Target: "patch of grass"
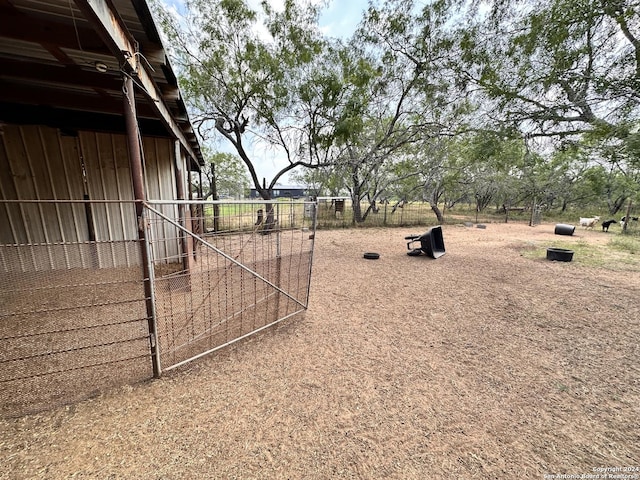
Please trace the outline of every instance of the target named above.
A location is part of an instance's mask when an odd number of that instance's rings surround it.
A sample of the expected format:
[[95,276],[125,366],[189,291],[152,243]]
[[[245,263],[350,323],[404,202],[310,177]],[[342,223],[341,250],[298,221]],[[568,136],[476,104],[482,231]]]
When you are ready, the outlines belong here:
[[622,252],[628,253],[632,255],[636,255],[640,253],[640,238],[633,236],[627,236],[619,235],[610,240],[608,244],[611,248],[616,250]]
[[[574,254],[573,261],[581,265],[596,267],[602,267],[607,265],[607,255],[602,246],[591,244],[583,240],[575,242],[554,241],[553,244],[548,246],[573,250]],[[543,249],[546,255],[546,247]]]
[[616,236],[605,245],[591,244],[583,240],[572,242],[559,240],[543,244],[533,244],[529,242],[521,248],[521,253],[524,257],[532,259],[546,259],[546,248],[551,247],[573,250],[574,254],[572,262],[579,266],[591,267],[614,271],[640,271],[640,239],[636,237]]

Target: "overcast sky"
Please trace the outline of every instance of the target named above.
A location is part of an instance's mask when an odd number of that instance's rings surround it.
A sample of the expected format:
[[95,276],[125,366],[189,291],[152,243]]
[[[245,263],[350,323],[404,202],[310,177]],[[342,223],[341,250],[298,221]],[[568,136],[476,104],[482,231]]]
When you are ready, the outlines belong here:
[[325,34],[334,37],[349,36],[355,29],[362,16],[362,12],[367,9],[367,0],[333,0],[320,19],[320,24]]

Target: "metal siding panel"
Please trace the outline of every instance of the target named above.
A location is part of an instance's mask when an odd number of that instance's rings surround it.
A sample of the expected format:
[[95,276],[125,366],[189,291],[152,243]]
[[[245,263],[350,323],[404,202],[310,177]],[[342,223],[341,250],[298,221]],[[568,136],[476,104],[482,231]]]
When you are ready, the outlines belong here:
[[[116,171],[116,165],[113,153],[113,135],[107,134],[97,133],[98,156],[101,174],[102,186],[105,199],[118,199],[118,187]],[[106,217],[106,231],[102,240],[112,241],[123,240],[123,233],[121,228],[119,204],[109,203],[105,205]],[[111,248],[108,249],[111,263],[104,266],[114,267],[122,265],[114,252],[113,245],[109,244]]]
[[[23,126],[21,129],[21,137],[25,154],[24,160],[29,173],[33,199],[50,199],[52,195],[47,177],[45,154],[42,145],[39,132],[39,127],[33,126]],[[34,216],[33,221],[34,225],[32,243],[49,243],[49,239],[47,231],[47,217],[51,216],[52,205],[37,204],[37,217]]]
[[[159,156],[159,165],[162,165],[158,170],[164,174],[160,174],[161,194],[165,200],[174,200],[177,198],[176,174],[175,167],[175,150],[173,141],[166,139],[161,139],[158,146],[161,153]],[[170,231],[166,233],[174,239],[170,244],[170,256],[179,256],[182,249],[180,238],[184,235],[172,225],[168,225]],[[165,214],[172,218],[179,220],[179,210],[177,205],[167,205]]]
[[[116,164],[116,177],[118,188],[118,198],[125,200],[133,200],[134,198],[130,161],[126,136],[122,135],[113,135],[114,140],[113,144],[114,148],[114,157]],[[123,236],[124,240],[137,240],[137,223],[135,213],[135,208],[130,204],[120,204],[120,213]]]
[[179,168],[181,173],[182,188],[186,199],[189,197],[190,181],[190,173],[187,167],[189,161],[186,155],[182,149],[178,147],[176,148],[177,152],[176,156],[177,160],[177,168]]
[[[26,159],[33,184],[35,199],[43,200],[52,198],[51,186],[48,178],[47,165],[47,156],[43,146],[40,134],[42,127],[34,126],[22,126],[21,130],[24,147],[26,154]],[[34,232],[38,231],[37,237],[32,238],[33,243],[48,243],[59,241],[58,223],[54,204],[36,204],[38,217],[34,217]],[[32,249],[34,257],[34,266],[36,270],[47,270],[56,268],[56,264],[50,249],[46,248]]]
[[[0,185],[2,199],[39,199],[43,200],[56,199],[82,198],[82,189],[79,196],[72,195],[68,187],[70,171],[65,168],[65,157],[57,130],[42,126],[5,126],[0,159],[2,178]],[[77,241],[76,228],[77,223],[73,213],[76,208],[82,209],[82,205],[59,204],[53,203],[47,204],[15,204],[3,206],[0,211],[11,214],[7,220],[8,229],[3,229],[2,243],[44,243]],[[48,247],[23,251],[20,255],[20,270],[25,271],[38,271],[59,268],[69,268],[84,263],[77,256],[75,249],[63,249],[64,255],[54,255]],[[30,224],[39,223],[38,227],[42,232],[39,238],[26,232],[22,212],[27,212]],[[82,180],[77,150],[74,154],[77,166],[74,170],[76,180]],[[14,169],[18,166],[17,175],[21,177],[19,190],[13,185]],[[6,149],[5,142],[8,138],[10,146]],[[70,139],[75,145],[75,139]]]
[[[63,191],[68,199],[78,200],[84,198],[84,182],[79,147],[79,141],[77,137],[70,137],[58,135],[59,148],[61,153],[59,170],[64,176],[56,175],[56,194],[61,196]],[[63,211],[64,234],[66,242],[85,242],[89,240],[89,234],[84,204],[65,204]],[[69,247],[72,259],[72,268],[89,268],[93,262],[87,253],[87,249],[81,245],[74,245]]]
[[[68,194],[63,190],[58,192],[56,188],[56,178],[64,174],[62,167],[62,154],[58,137],[58,131],[47,127],[38,127],[39,146],[42,148],[32,156],[34,164],[35,179],[39,194],[41,199],[65,199]],[[65,219],[68,219],[69,204],[52,203],[42,205],[45,234],[48,243],[58,243],[67,241],[64,233],[65,227]],[[69,253],[68,249],[62,248],[63,255],[50,255],[52,269],[71,268]]]
[[[153,176],[148,180],[149,188],[155,192],[149,197],[155,199],[164,199],[162,195],[162,182],[163,170],[161,164],[161,157],[158,146],[158,139],[153,138],[148,142],[149,148],[149,152],[153,153],[151,165],[153,165]],[[159,225],[160,227],[157,233],[158,237],[162,239],[163,253],[163,258],[171,258],[174,254],[174,250],[172,247],[172,238],[176,237],[172,233],[172,228],[163,220]],[[160,205],[160,210],[171,218],[173,218],[169,212],[166,205]]]
[[[123,199],[123,192],[126,191],[126,179],[122,180],[121,171],[126,169],[120,167],[124,164],[123,159],[128,158],[123,155],[123,146],[125,147],[124,152],[126,152],[126,144],[123,145],[124,137],[112,135],[111,139],[112,157],[114,169],[114,178],[117,191],[117,198]],[[117,208],[117,214],[113,217],[114,221],[114,228],[116,223],[119,231],[118,238],[127,239],[125,216],[126,206],[121,203],[112,205]],[[124,258],[118,258],[116,263],[120,266],[130,266],[128,251],[124,249]]]
[[[148,198],[152,200],[170,200],[175,199],[175,184],[172,167],[173,161],[173,141],[169,139],[144,138],[145,172]],[[179,241],[179,233],[176,228],[163,221],[154,225],[152,236],[158,246],[157,250],[162,258],[166,259],[178,257],[180,252]],[[173,205],[158,205],[158,209],[170,218],[177,218],[177,207]]]
[[[14,181],[14,175],[9,158],[9,149],[7,143],[11,137],[19,136],[19,132],[17,126],[5,125],[2,129],[2,135],[0,135],[1,148],[0,149],[0,198],[7,200],[13,200],[18,199],[16,188]],[[2,228],[0,232],[0,243],[26,243],[26,232],[22,216],[20,205],[16,204],[3,204],[1,211]]]
[[[106,194],[106,198],[113,199],[120,199],[120,186],[117,172],[118,170],[116,150],[115,146],[116,140],[113,135],[100,135],[100,151],[101,167],[103,171],[103,177]],[[124,234],[122,226],[121,210],[119,204],[110,203],[107,207],[109,212],[109,238],[113,240],[120,240],[124,239]]]
[[145,192],[147,199],[157,199],[157,184],[154,180],[157,175],[157,169],[156,154],[153,139],[145,137],[143,140],[143,158],[145,182]]
[[[106,199],[105,192],[103,186],[102,172],[98,144],[98,135],[94,132],[80,132],[80,137],[81,153],[84,159],[88,194],[90,200]],[[91,203],[96,241],[100,241],[108,239],[108,212],[104,203]],[[109,263],[102,253],[102,249],[97,249],[97,267],[108,267]]]
[[[125,135],[84,132],[81,136],[81,142],[87,176],[89,195],[91,199],[120,200],[134,200],[127,141]],[[135,208],[132,203],[109,203],[105,204],[93,204],[94,221],[97,241],[110,241],[137,240],[137,224],[135,212]],[[99,265],[104,267],[130,266],[139,264],[139,258],[131,258],[127,252],[123,255],[116,252],[123,251],[110,243],[110,249],[100,248]]]
[[[163,187],[161,194],[165,196],[164,198],[168,200],[173,200],[177,199],[176,173],[174,168],[175,164],[175,154],[174,141],[167,139],[163,139],[159,145],[161,153],[159,156],[161,167],[160,171],[164,173],[161,177]],[[170,229],[169,235],[174,239],[171,245],[171,256],[179,256],[182,250],[181,241],[183,234],[172,225],[168,225]],[[179,210],[177,205],[166,205],[166,214],[171,218],[179,220]]]
[[[12,135],[5,135],[5,147],[7,151],[7,157],[9,165],[9,169],[12,175],[15,191],[15,199],[33,199],[37,198],[35,192],[32,176],[28,165],[27,156],[22,139],[22,135],[20,127],[16,127]],[[33,234],[33,223],[39,216],[36,204],[21,204],[17,207],[21,215],[19,220],[23,227],[23,235],[16,239],[16,243],[32,243],[38,236]]]
[[[155,139],[147,137],[143,139],[144,166],[146,191],[147,198],[152,200],[159,199],[158,182],[159,172]],[[168,256],[167,245],[167,236],[164,230],[164,221],[153,222],[151,233],[152,240],[156,245],[156,255],[165,260]]]
[[[75,137],[58,136],[61,154],[61,170],[64,174],[64,178],[57,176],[58,191],[66,193],[68,199],[81,200],[84,194],[84,181],[82,173],[82,167],[78,143],[78,139]],[[65,223],[65,237],[69,242],[80,241],[88,241],[89,237],[84,206],[80,204],[71,204],[68,219],[68,223]]]

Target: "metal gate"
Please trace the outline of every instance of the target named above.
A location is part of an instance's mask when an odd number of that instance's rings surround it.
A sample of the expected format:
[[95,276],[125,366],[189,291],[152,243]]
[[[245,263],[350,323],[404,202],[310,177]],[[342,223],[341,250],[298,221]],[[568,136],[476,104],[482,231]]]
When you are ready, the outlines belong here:
[[185,217],[192,225],[185,225],[160,210],[163,202],[147,203],[147,226],[151,231],[163,233],[149,235],[149,251],[153,267],[152,288],[157,344],[161,371],[167,371],[244,338],[301,312],[307,308],[311,274],[315,218],[315,205],[310,209],[302,202],[208,202],[174,203],[178,208],[169,208],[164,211],[188,211],[192,216]]

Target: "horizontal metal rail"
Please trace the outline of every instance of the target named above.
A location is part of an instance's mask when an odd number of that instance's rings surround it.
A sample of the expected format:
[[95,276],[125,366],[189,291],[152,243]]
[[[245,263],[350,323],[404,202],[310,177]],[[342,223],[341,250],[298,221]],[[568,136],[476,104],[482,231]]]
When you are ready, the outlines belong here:
[[199,354],[186,360],[184,360],[168,367],[164,368],[163,371],[168,371],[176,368],[221,349],[231,345],[241,340],[257,333],[279,323],[304,311],[304,309],[299,309],[279,319],[236,338]]
[[191,237],[194,238],[237,266],[264,282],[296,303],[306,310],[307,306],[291,295],[259,274],[259,273],[249,268],[229,255],[181,225],[152,207],[145,201],[145,207],[160,217]]

